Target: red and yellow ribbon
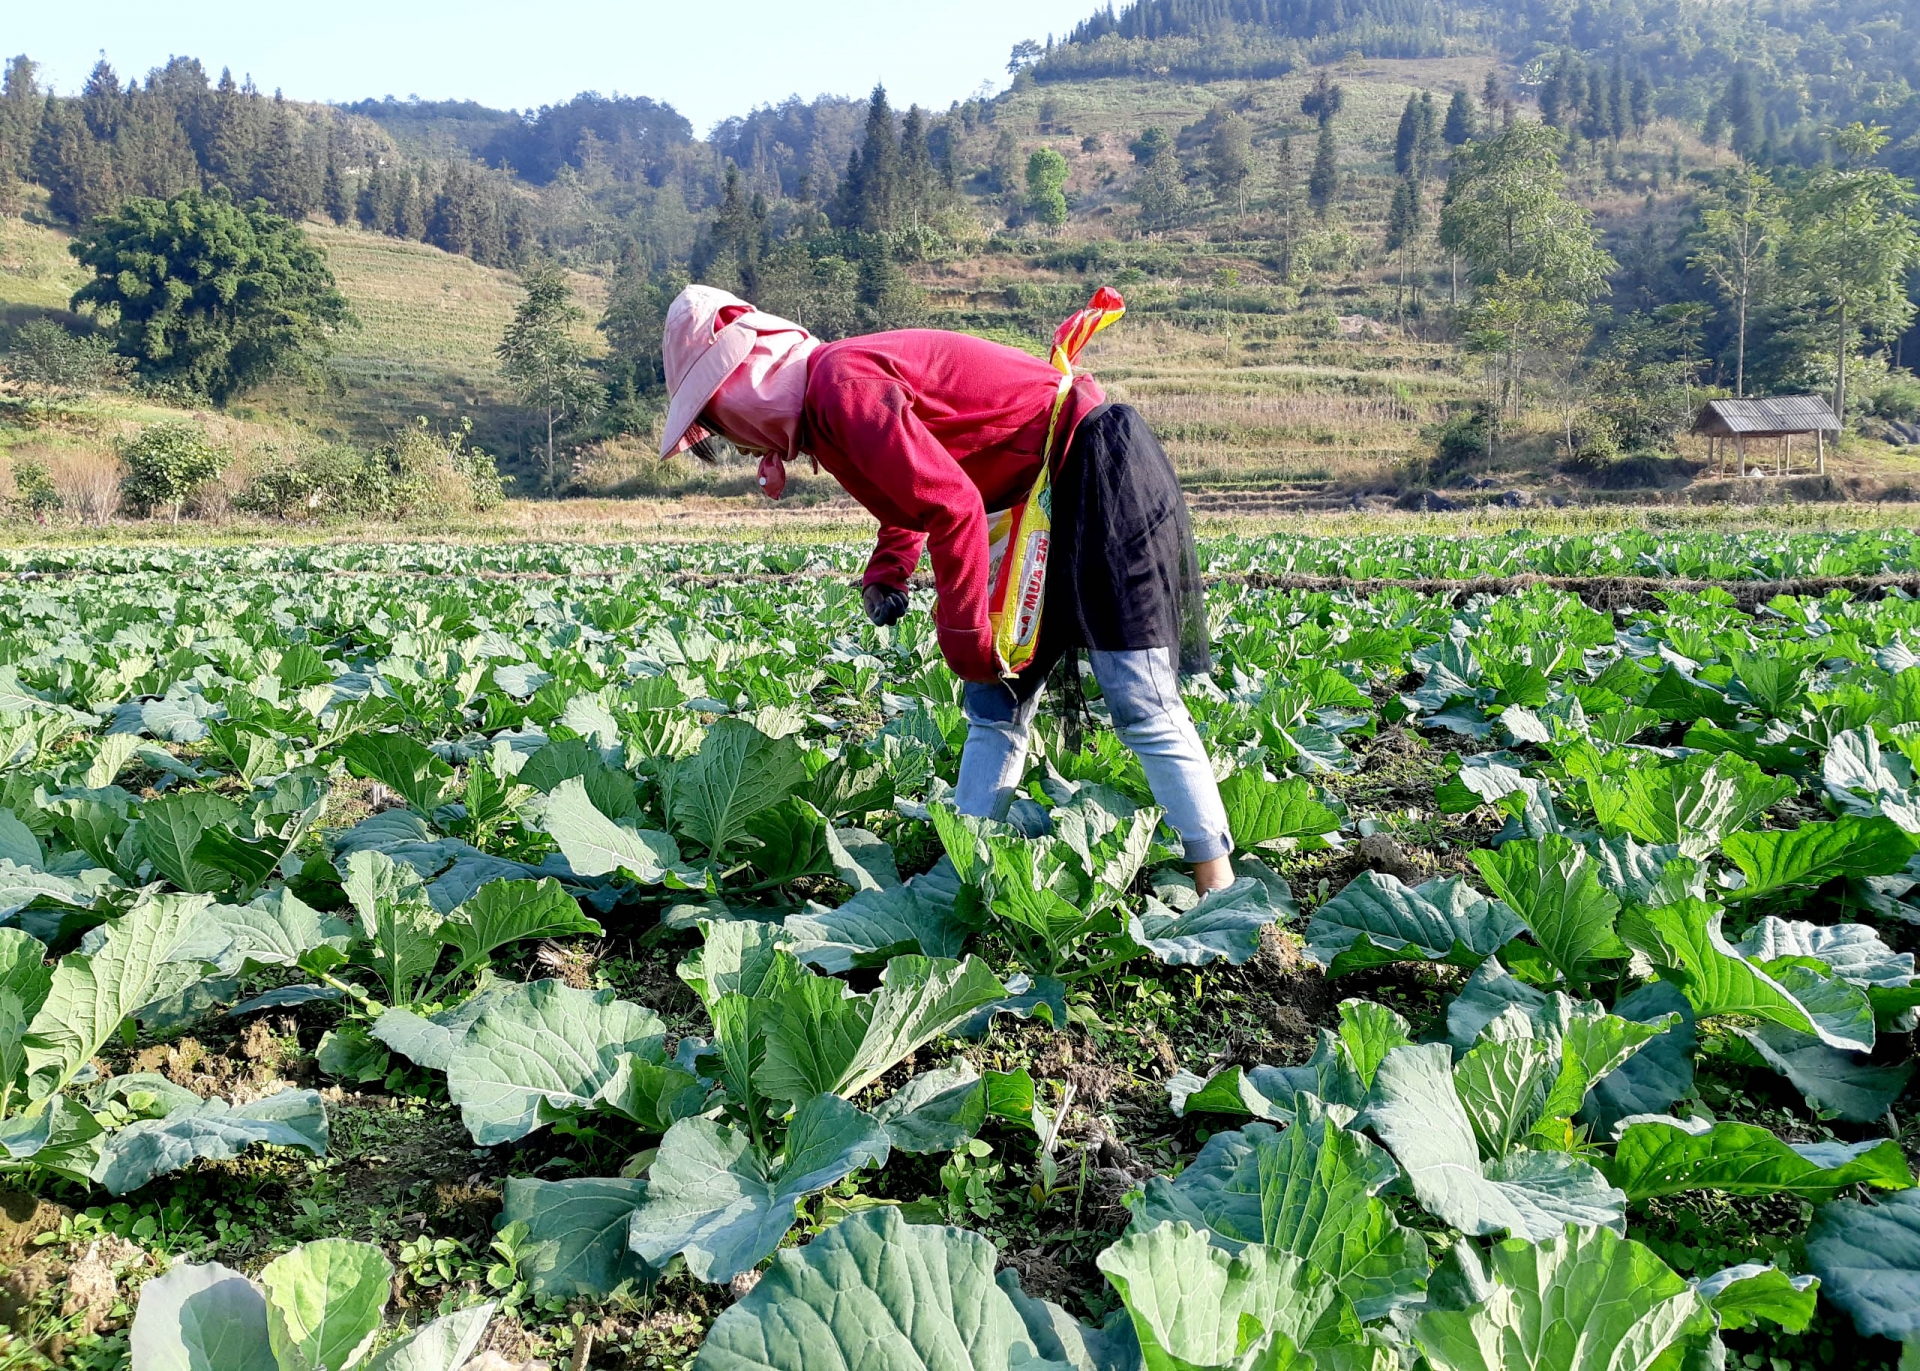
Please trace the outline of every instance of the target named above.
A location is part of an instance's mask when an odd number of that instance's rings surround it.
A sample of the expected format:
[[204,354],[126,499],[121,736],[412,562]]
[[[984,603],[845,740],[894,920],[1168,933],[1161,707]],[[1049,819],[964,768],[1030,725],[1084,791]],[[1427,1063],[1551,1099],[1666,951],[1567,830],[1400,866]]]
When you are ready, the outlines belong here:
[[1064,410],[1073,380],[1073,363],[1084,346],[1099,332],[1124,317],[1126,307],[1122,296],[1110,286],[1102,286],[1094,294],[1086,307],[1069,316],[1055,332],[1049,362],[1062,374],[1052,408],[1044,453],[1048,462],[1054,459],[1054,441],[1059,418]]

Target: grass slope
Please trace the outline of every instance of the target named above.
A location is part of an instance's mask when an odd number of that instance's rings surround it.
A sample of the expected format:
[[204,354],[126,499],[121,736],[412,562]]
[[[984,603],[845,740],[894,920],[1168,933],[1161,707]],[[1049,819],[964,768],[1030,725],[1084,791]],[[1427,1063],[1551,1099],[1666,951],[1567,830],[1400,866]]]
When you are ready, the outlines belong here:
[[[481,443],[509,460],[523,447],[529,421],[500,374],[494,351],[521,295],[513,275],[424,244],[326,225],[308,224],[308,233],[321,247],[360,324],[341,338],[322,387],[281,385],[252,398],[243,409],[287,417],[325,438],[376,441],[419,414],[441,421],[472,417]],[[597,348],[599,340],[589,327],[604,307],[605,288],[598,278],[574,272],[571,279],[586,318],[581,338]]]

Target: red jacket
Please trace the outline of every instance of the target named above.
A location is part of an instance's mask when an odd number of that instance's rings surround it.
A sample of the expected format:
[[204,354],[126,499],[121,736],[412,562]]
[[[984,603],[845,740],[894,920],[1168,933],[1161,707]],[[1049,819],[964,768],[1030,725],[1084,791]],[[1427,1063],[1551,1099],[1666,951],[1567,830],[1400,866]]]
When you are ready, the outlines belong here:
[[[965,680],[992,682],[998,678],[988,619],[989,567],[986,511],[1010,507],[1026,493],[1037,474],[1059,373],[1048,363],[1011,347],[962,334],[933,330],[900,330],[824,344],[811,356],[798,443],[883,525],[863,582],[904,588],[924,549],[930,551],[938,600],[935,618],[940,647],[949,666]],[[1056,437],[1056,454],[1064,452],[1081,417],[1105,400],[1096,382],[1085,376],[1076,379]]]

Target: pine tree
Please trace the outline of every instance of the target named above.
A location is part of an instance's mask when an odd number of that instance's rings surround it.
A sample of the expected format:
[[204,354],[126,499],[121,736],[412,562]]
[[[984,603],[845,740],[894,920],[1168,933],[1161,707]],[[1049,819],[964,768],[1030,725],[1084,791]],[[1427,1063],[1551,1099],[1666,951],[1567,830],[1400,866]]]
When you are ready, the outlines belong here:
[[1018,163],[1018,145],[1011,130],[1003,128],[998,135],[990,158],[989,178],[995,193],[1004,196],[1012,195],[1017,189],[1019,172]]
[[1442,137],[1447,144],[1454,147],[1464,146],[1473,135],[1474,119],[1471,98],[1464,88],[1456,88],[1450,100],[1442,130]]
[[898,190],[900,151],[892,114],[883,85],[876,85],[871,95],[862,146],[849,160],[847,177],[842,185],[838,219],[842,226],[879,233],[894,228],[894,206]]
[[1334,198],[1338,185],[1338,156],[1331,121],[1320,125],[1314,161],[1309,176],[1307,185],[1309,201],[1317,213],[1324,217]]
[[1416,174],[1424,176],[1440,158],[1442,144],[1440,136],[1440,119],[1430,90],[1421,93],[1420,125],[1414,162]]
[[244,89],[236,86],[229,70],[224,70],[211,102],[206,159],[206,174],[212,183],[240,191],[249,184],[257,139],[255,101],[250,85]]
[[1396,313],[1403,307],[1402,299],[1411,269],[1413,253],[1423,226],[1422,198],[1418,181],[1410,175],[1402,178],[1396,187],[1389,212],[1385,244],[1387,251],[1399,257],[1399,279],[1396,290]]
[[93,138],[103,144],[110,144],[115,136],[123,113],[124,96],[118,76],[108,62],[103,58],[96,63],[83,87],[80,102],[83,118]]
[[1506,100],[1504,89],[1497,71],[1490,70],[1484,80],[1481,98],[1483,108],[1486,118],[1486,135],[1491,137],[1498,133],[1497,121],[1499,112]]
[[392,177],[387,168],[377,163],[361,182],[356,199],[356,218],[362,228],[383,234],[390,232],[393,217],[392,202]]
[[120,194],[166,199],[188,189],[199,189],[201,181],[200,169],[189,140],[171,103],[154,88],[151,77],[148,90],[130,86],[125,111],[115,136],[113,154]]
[[347,194],[338,139],[330,134],[328,141],[321,193],[321,209],[335,225],[345,225],[353,215],[353,206]]
[[49,207],[55,215],[80,225],[112,210],[121,201],[108,148],[94,138],[81,113],[50,97],[46,103],[43,121],[34,145],[33,178],[49,191]]
[[729,158],[723,174],[721,197],[714,221],[709,230],[707,247],[696,264],[696,273],[702,281],[736,291],[752,298],[756,291],[755,270],[761,247],[761,231],[754,210],[754,197],[749,196],[745,180],[738,166]]
[[474,252],[476,216],[473,211],[474,185],[472,168],[456,166],[450,168],[434,200],[427,227],[427,241],[448,252],[469,255]]
[[266,200],[278,213],[297,221],[315,209],[318,198],[317,188],[311,184],[311,170],[306,161],[301,133],[295,116],[277,91],[265,124],[265,133],[249,179],[251,194]]
[[932,209],[936,179],[936,174],[929,148],[924,118],[918,106],[913,105],[903,121],[899,147],[899,181],[896,214],[904,226],[918,227]]
[[1625,137],[1630,121],[1630,110],[1628,104],[1628,87],[1623,57],[1616,57],[1609,79],[1609,107],[1611,136],[1617,142]]
[[1394,168],[1402,177],[1413,173],[1420,132],[1420,97],[1410,92],[1396,131],[1394,154]]
[[1554,71],[1542,85],[1538,98],[1542,121],[1550,126],[1563,127],[1575,118],[1584,93],[1584,83],[1579,90],[1572,89],[1579,74],[1571,52],[1563,51]]
[[390,231],[394,236],[419,241],[425,236],[425,218],[421,195],[420,179],[411,168],[401,172],[395,196],[394,215]]
[[1751,160],[1765,137],[1765,123],[1754,74],[1746,64],[1736,67],[1729,80],[1723,98],[1725,117],[1732,149],[1745,159]]
[[44,99],[37,85],[35,64],[22,54],[9,61],[0,88],[0,182],[23,179],[29,171],[33,141],[44,111]]
[[1597,67],[1588,73],[1586,84],[1586,101],[1582,131],[1589,140],[1597,144],[1611,135],[1612,122],[1606,80],[1603,72]]
[[537,265],[523,274],[522,283],[526,293],[496,350],[504,376],[527,405],[540,412],[545,424],[545,485],[551,495],[558,485],[560,444],[566,425],[589,415],[604,399],[604,389],[596,380],[574,333],[574,325],[584,317],[561,270],[551,265]]
[[861,253],[858,269],[856,294],[860,322],[869,332],[913,327],[925,322],[925,296],[886,249],[884,239],[868,238]]
[[1628,96],[1631,122],[1637,134],[1644,135],[1653,118],[1653,88],[1645,70],[1637,70],[1631,79]]

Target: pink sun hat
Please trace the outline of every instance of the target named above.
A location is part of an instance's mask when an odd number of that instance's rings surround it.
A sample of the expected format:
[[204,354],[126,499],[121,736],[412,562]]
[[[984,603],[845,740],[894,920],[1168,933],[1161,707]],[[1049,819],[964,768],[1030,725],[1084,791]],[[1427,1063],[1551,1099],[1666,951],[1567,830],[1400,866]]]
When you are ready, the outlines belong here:
[[761,358],[776,367],[791,353],[815,342],[799,324],[761,311],[728,292],[710,286],[690,285],[678,295],[668,310],[663,333],[663,366],[670,399],[661,442],[661,457],[671,457],[706,435],[697,421],[724,383],[759,350],[772,355]]

